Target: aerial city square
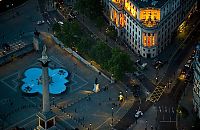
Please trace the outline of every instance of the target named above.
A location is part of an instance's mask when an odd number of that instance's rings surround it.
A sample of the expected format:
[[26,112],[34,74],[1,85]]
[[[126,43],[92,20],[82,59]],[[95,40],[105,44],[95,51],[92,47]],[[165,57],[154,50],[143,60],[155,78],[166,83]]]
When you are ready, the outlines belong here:
[[200,0],[0,0],[0,130],[200,130]]

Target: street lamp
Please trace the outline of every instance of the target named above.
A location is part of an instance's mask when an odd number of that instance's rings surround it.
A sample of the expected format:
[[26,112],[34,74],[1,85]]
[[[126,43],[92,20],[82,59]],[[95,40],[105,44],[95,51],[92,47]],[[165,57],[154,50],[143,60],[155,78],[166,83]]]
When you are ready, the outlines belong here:
[[92,123],[88,124],[90,125],[90,130],[91,130]]
[[127,93],[128,91],[126,89],[126,100],[127,98]]
[[112,121],[111,126],[113,126],[113,110],[114,108],[112,106]]

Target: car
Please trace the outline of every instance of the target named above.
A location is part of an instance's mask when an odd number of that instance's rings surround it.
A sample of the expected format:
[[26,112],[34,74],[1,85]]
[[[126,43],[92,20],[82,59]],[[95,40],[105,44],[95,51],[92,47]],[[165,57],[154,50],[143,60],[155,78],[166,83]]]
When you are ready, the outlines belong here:
[[58,24],[63,25],[64,23],[62,21],[58,21]]
[[40,25],[45,23],[45,21],[43,20],[39,21],[37,21],[37,25]]
[[137,59],[135,63],[137,66],[137,64],[141,64],[141,59]]
[[161,68],[164,64],[162,61],[158,60],[152,65],[156,68],[154,69],[157,69]]
[[183,65],[188,68],[190,68],[190,65],[188,64]]
[[192,63],[192,59],[189,59],[187,62],[187,64],[191,64]]
[[135,115],[135,118],[138,118],[143,115],[142,111],[138,110]]

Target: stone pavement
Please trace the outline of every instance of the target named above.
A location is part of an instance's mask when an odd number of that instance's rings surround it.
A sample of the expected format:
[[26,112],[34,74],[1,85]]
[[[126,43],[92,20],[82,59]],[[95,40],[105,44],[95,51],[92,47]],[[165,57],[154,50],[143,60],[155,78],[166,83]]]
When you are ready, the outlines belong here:
[[[51,67],[63,67],[67,69],[71,74],[70,80],[73,81],[69,84],[70,88],[69,92],[63,95],[57,96],[51,96],[51,100],[52,108],[58,115],[58,123],[59,121],[58,127],[62,129],[69,128],[80,127],[80,129],[84,129],[90,127],[97,129],[105,129],[110,128],[111,119],[113,119],[113,124],[122,117],[130,108],[134,101],[132,94],[128,90],[127,97],[129,98],[124,100],[126,101],[119,106],[118,97],[120,90],[125,94],[125,89],[121,85],[115,84],[110,84],[110,81],[106,79],[100,75],[96,72],[92,70],[70,55],[64,50],[54,43],[52,39],[47,36],[43,38],[44,42],[47,42],[48,50],[48,54],[52,60]],[[23,57],[19,58],[12,62],[1,67],[0,68],[0,86],[2,90],[0,95],[0,99],[4,104],[3,100],[9,99],[12,103],[13,107],[7,108],[10,104],[10,102],[6,105],[0,104],[2,106],[5,106],[0,108],[0,112],[5,114],[0,116],[5,118],[3,123],[5,128],[11,129],[9,128],[16,126],[24,127],[27,129],[33,129],[36,125],[37,119],[35,115],[41,108],[41,96],[28,97],[22,96],[18,82],[18,76],[22,74],[28,68],[32,66],[38,66],[37,58],[41,56],[41,51],[37,52],[33,52]],[[92,90],[95,77],[98,77],[101,91],[98,93],[93,93]],[[104,90],[105,86],[108,86],[108,90]],[[114,108],[113,111],[113,117],[112,116],[112,107]],[[84,116],[84,123],[82,120]],[[76,63],[77,67],[73,64]],[[91,122],[92,126],[89,126]],[[115,106],[113,106],[114,102]]]
[[47,23],[46,23],[42,25],[37,25],[37,21],[43,19],[42,16],[39,11],[39,7],[37,10],[38,5],[38,1],[36,0],[28,0],[26,3],[19,7],[14,9],[14,12],[18,12],[20,14],[18,15],[15,14],[15,17],[13,17],[12,11],[5,12],[1,14],[0,15],[0,26],[1,30],[0,35],[0,44],[4,43],[5,42],[11,42],[16,41],[21,38],[24,34],[35,31],[35,29],[39,30],[40,31],[47,31],[48,26]]

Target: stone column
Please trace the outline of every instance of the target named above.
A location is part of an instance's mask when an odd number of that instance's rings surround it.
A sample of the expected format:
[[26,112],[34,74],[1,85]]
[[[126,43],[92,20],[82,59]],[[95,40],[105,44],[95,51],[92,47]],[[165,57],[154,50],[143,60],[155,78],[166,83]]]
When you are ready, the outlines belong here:
[[116,18],[116,22],[118,28],[120,25],[119,21],[120,19],[119,13],[116,11],[117,15]]
[[42,58],[39,59],[39,60],[42,65],[42,87],[43,91],[42,89],[43,101],[43,108],[42,112],[44,112],[45,113],[50,111],[50,107],[49,94],[49,78],[48,69],[48,65],[50,61],[50,60],[47,55],[46,52],[46,46],[43,47]]
[[48,67],[48,62],[46,66],[42,66],[42,83],[43,89],[42,87],[43,91],[43,112],[49,112],[50,110],[49,95],[49,82]]

